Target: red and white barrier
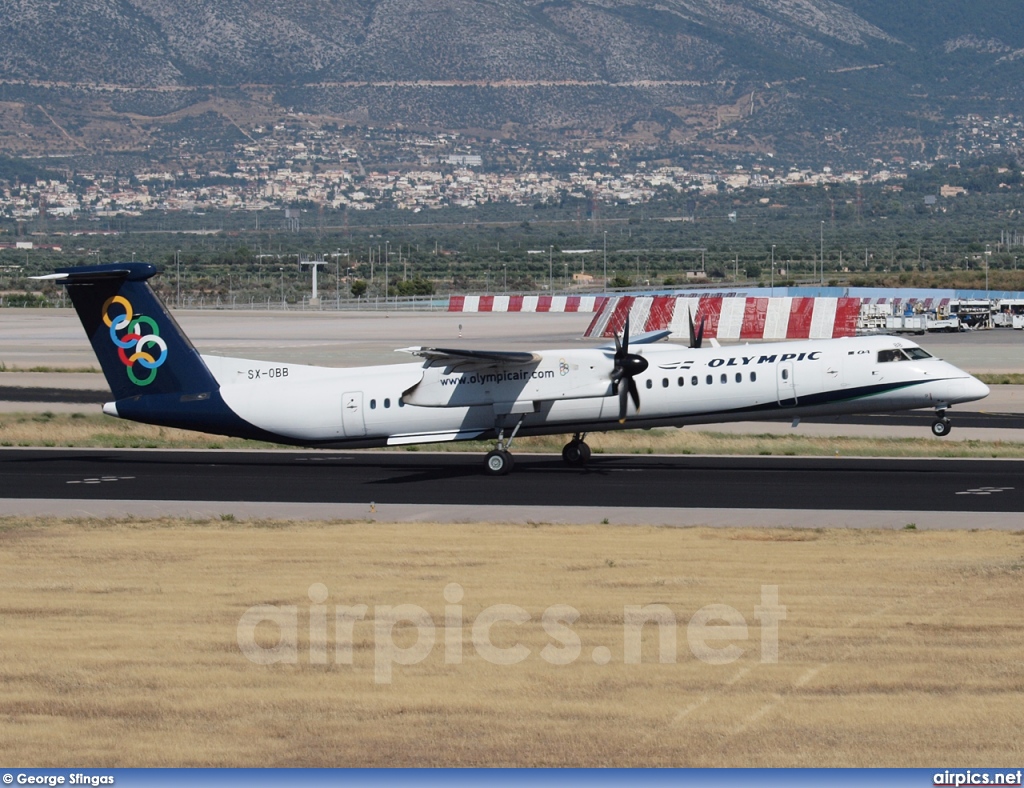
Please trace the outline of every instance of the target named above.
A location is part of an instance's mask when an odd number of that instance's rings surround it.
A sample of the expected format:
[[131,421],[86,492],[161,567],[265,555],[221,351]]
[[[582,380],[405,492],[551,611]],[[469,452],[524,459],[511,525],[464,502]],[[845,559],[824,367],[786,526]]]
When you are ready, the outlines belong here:
[[448,311],[468,313],[506,312],[562,312],[595,313],[584,336],[609,338],[622,332],[628,314],[632,333],[669,329],[672,337],[689,340],[688,311],[696,327],[704,320],[704,337],[725,340],[769,340],[831,338],[855,335],[862,302],[860,298],[811,297],[673,296],[466,295],[449,297]]
[[672,337],[690,340],[688,312],[696,328],[704,320],[704,337],[722,340],[767,340],[831,338],[855,335],[861,304],[860,298],[810,297],[780,297],[768,298],[746,297],[646,296],[612,296],[600,305],[584,336],[591,337],[610,337],[621,333],[628,314],[631,334],[669,329]]
[[527,295],[467,295],[449,297],[448,311],[472,313],[483,312],[576,312],[591,313],[599,310],[608,297],[603,296]]

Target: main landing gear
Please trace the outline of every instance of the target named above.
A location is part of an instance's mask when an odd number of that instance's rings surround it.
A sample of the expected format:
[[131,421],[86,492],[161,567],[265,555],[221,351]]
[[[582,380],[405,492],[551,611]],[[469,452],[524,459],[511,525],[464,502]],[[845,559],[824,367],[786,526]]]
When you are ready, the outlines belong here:
[[485,470],[488,475],[497,476],[509,474],[514,466],[514,459],[509,450],[513,441],[525,418],[521,415],[507,441],[504,439],[505,430],[504,426],[498,426],[497,447],[485,456]]
[[[485,456],[485,470],[488,475],[497,476],[506,475],[511,472],[514,466],[514,459],[509,450],[513,440],[522,424],[522,418],[514,428],[507,441],[504,437],[504,428],[499,428],[498,435],[497,447]],[[581,467],[585,465],[591,456],[591,450],[584,440],[586,433],[576,433],[571,440],[562,450],[563,461],[568,465],[576,467]]]
[[511,471],[514,466],[514,458],[508,450],[504,449],[495,449],[487,454],[485,460],[485,467],[487,474],[496,476],[506,475]]
[[591,450],[584,440],[586,433],[576,433],[568,444],[562,449],[562,457],[564,462],[571,466],[584,466],[591,456]]
[[947,418],[945,409],[939,409],[936,414],[938,419],[932,423],[931,428],[932,433],[937,437],[944,437],[948,435],[952,428],[951,420]]

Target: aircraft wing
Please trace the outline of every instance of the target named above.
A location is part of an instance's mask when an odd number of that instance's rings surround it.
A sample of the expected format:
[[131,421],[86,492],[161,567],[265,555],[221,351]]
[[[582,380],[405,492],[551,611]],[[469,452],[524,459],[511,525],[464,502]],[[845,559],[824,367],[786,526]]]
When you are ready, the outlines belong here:
[[[629,337],[629,345],[642,344],[650,344],[661,340],[667,337],[671,334],[671,330],[656,330],[635,335]],[[600,346],[602,349],[616,350],[616,346],[613,344]]]
[[524,351],[465,350],[461,349],[417,347],[400,348],[395,352],[402,352],[427,359],[430,366],[443,365],[466,367],[521,366],[538,363],[543,358],[540,354]]

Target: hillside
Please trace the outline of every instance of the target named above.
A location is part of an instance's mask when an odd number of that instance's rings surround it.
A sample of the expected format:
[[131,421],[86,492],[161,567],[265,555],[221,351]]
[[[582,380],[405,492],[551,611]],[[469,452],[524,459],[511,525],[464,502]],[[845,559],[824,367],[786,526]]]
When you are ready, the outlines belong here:
[[[0,151],[27,155],[140,152],[166,138],[172,125],[183,124],[205,144],[219,144],[246,128],[293,110],[346,123],[482,130],[533,137],[570,132],[699,144],[711,150],[764,150],[797,157],[900,149],[927,154],[935,133],[953,115],[973,111],[1020,113],[1024,72],[1024,7],[1016,0],[900,0],[512,0],[133,0],[59,0],[49,3],[7,0],[0,24]],[[221,118],[211,126],[189,120],[212,112]]]

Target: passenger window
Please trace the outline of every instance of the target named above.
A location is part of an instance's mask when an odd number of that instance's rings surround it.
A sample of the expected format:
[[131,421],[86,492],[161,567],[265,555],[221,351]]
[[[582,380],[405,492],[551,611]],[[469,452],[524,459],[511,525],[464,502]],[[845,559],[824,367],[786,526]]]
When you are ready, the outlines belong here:
[[713,376],[711,375],[707,375],[706,378],[706,383],[710,386],[713,382]]
[[784,380],[788,380],[789,378],[789,370],[787,369],[782,369],[781,374],[782,379]]
[[385,397],[384,402],[384,408],[390,408],[390,399]]
[[724,373],[720,375],[720,380],[722,384],[728,383],[727,382],[728,378],[726,374]]
[[371,398],[370,403],[370,408],[372,409],[376,409],[376,400]]
[[756,380],[756,372],[752,371],[750,373],[750,378],[751,382],[755,382]]
[[653,381],[649,378],[646,382],[646,388],[651,389],[653,386]]
[[736,373],[735,378],[736,382],[738,383],[742,382],[742,373]]
[[664,389],[669,387],[669,379],[667,378],[663,378],[662,384]]
[[684,384],[684,378],[680,376],[678,379],[678,386],[683,388]]
[[405,406],[404,398],[399,398],[398,403],[398,405],[400,408]]
[[696,376],[692,376],[691,381],[691,385],[696,386],[698,385],[699,381],[698,377]]

